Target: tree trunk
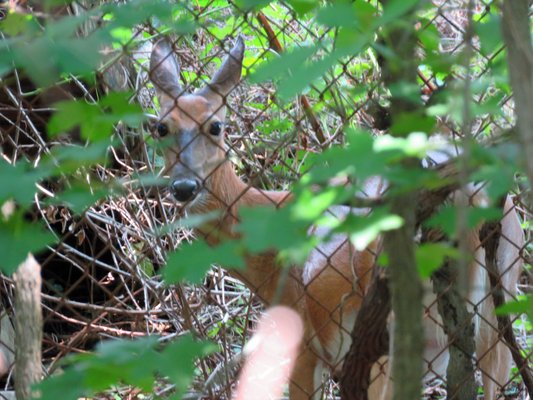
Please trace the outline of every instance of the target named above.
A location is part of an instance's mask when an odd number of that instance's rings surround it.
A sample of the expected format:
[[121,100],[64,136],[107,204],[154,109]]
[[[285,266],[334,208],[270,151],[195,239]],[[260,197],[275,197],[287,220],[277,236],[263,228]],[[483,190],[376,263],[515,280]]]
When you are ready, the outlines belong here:
[[386,233],[384,237],[384,248],[389,257],[389,263],[388,267],[392,309],[394,313],[394,321],[392,365],[392,378],[395,383],[393,400],[411,400],[420,398],[422,390],[422,360],[424,337],[422,325],[422,286],[416,265],[414,243],[415,210],[413,206],[416,200],[416,196],[413,192],[392,200],[391,212],[404,218],[404,225],[399,229]]
[[19,267],[14,275],[15,289],[15,389],[18,400],[30,399],[32,395],[31,385],[38,382],[41,378],[42,373],[41,356],[42,332],[41,291],[41,267],[30,253],[27,258]]
[[[400,193],[391,199],[391,212],[401,217],[404,221],[403,226],[396,230],[387,232],[384,236],[384,249],[389,258],[388,268],[392,310],[394,315],[392,357],[392,378],[394,383],[393,400],[411,400],[420,398],[422,390],[424,333],[422,323],[422,286],[416,265],[414,240],[416,219],[415,206],[418,196],[416,192]],[[392,24],[383,31],[383,39],[393,55],[382,59],[383,79],[386,86],[404,85],[408,87],[417,87],[417,69],[415,53],[417,38],[414,26],[419,3],[413,5],[408,13],[403,16],[401,24]],[[420,103],[400,95],[391,97],[391,134],[395,136],[404,136],[406,132],[396,130],[395,123],[406,118],[415,118],[421,107]],[[418,167],[418,160],[410,159],[403,162],[402,166],[408,169]],[[385,10],[390,4],[388,0],[381,0]]]
[[473,358],[475,350],[473,314],[467,311],[465,302],[458,285],[458,266],[455,262],[447,261],[438,271],[433,274],[433,283],[434,291],[437,297],[438,310],[443,320],[443,328],[448,338],[448,350],[450,357],[448,362],[446,379],[447,399],[454,400],[470,400],[476,398],[478,389],[475,379],[475,372]]
[[380,267],[375,266],[372,283],[368,292],[365,296],[351,335],[352,343],[344,363],[341,378],[341,399],[346,400],[368,400],[367,392],[370,385],[371,370],[374,363],[378,361],[380,357],[387,354],[389,349],[389,334],[387,328],[387,319],[391,310],[388,282],[384,272]]
[[[517,121],[517,130],[523,153],[523,159],[530,187],[533,188],[533,113],[531,109],[533,105],[533,47],[531,43],[531,38],[529,22],[529,0],[504,0],[502,6],[503,15],[502,22],[503,37],[507,48],[507,57],[509,68],[510,79],[513,91],[515,103],[515,110]],[[529,207],[533,206],[533,190],[531,190],[529,196]]]

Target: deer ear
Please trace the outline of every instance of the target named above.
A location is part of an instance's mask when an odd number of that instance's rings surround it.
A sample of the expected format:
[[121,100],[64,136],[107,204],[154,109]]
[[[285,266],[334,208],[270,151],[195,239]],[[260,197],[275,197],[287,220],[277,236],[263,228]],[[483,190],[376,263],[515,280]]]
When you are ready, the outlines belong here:
[[149,76],[156,89],[157,95],[161,104],[169,101],[174,102],[177,97],[183,92],[179,80],[179,73],[180,67],[170,43],[165,39],[160,39],[153,47],[151,55]]
[[224,101],[225,98],[239,82],[241,76],[245,45],[241,36],[239,35],[236,40],[234,46],[231,50],[219,69],[214,75],[210,83],[197,93],[211,100]]

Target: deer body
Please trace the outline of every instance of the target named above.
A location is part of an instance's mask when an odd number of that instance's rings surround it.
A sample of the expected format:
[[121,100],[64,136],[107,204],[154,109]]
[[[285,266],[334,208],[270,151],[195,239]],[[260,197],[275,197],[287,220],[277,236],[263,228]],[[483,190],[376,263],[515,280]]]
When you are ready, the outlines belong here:
[[[191,213],[205,213],[215,210],[223,212],[218,219],[201,228],[200,232],[210,244],[216,245],[221,238],[236,238],[235,228],[241,207],[261,205],[283,206],[291,197],[289,192],[265,191],[250,187],[237,176],[231,163],[227,159],[221,125],[225,117],[225,98],[238,83],[241,73],[244,45],[240,38],[207,87],[192,94],[184,94],[179,82],[179,65],[167,41],[159,41],[152,50],[150,73],[161,105],[159,133],[171,136],[175,144],[166,151],[166,163],[175,199],[184,203]],[[345,235],[336,235],[315,248],[302,268],[293,268],[282,289],[279,302],[296,310],[302,318],[305,326],[305,338],[291,378],[290,399],[295,400],[313,398],[319,394],[323,368],[339,372],[345,355],[350,345],[350,333],[370,281],[370,272],[380,248],[380,238],[373,242],[363,251],[356,251]],[[488,295],[488,279],[483,267],[485,254],[479,243],[477,231],[472,231],[470,240],[471,250],[478,262],[473,262],[469,271],[469,299],[483,317],[478,319],[476,330],[477,358],[482,369],[486,399],[494,400],[497,386],[507,383],[510,366],[510,353],[499,341],[497,333],[490,325],[497,326],[493,311],[492,299]],[[248,257],[246,269],[229,272],[240,279],[267,304],[271,303],[278,291],[281,272],[277,265],[275,252],[267,252],[261,255]],[[499,264],[504,272],[502,280],[503,286],[513,294],[521,267],[519,248],[512,243],[524,243],[523,233],[509,198],[505,205],[505,216],[502,222],[503,230],[498,253]],[[429,287],[425,301],[428,308],[425,323],[426,360],[430,361],[433,373],[446,376],[447,340],[438,322],[435,297]],[[369,389],[369,399],[390,399],[392,392],[388,368],[376,365],[373,372],[374,381]],[[365,192],[377,197],[382,193],[384,185],[378,178],[368,180]],[[369,211],[336,206],[329,211],[341,219],[350,213],[364,214]],[[324,237],[327,232],[324,228],[312,228],[308,234]],[[474,197],[474,202],[484,202],[483,194],[465,191]],[[457,192],[455,201],[464,201],[464,194]]]

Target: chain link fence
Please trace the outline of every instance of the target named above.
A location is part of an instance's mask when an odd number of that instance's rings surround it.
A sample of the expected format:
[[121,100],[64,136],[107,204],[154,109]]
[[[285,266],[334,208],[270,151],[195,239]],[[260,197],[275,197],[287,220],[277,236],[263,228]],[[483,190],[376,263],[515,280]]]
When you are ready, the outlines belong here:
[[[42,268],[42,309],[44,317],[43,369],[48,376],[62,369],[60,362],[68,354],[89,352],[100,341],[115,338],[132,338],[155,334],[169,340],[188,332],[218,343],[220,351],[199,361],[189,398],[230,398],[235,379],[231,372],[239,367],[241,353],[264,306],[252,289],[220,266],[214,266],[198,284],[165,285],[160,278],[167,252],[196,239],[194,231],[179,223],[188,215],[166,186],[146,183],[139,177],[151,173],[156,179],[170,173],[163,152],[158,147],[157,125],[161,122],[160,105],[150,74],[150,56],[154,43],[167,33],[156,17],[150,22],[141,22],[129,31],[119,32],[121,46],[103,49],[107,56],[93,83],[68,75],[61,84],[39,89],[23,71],[16,70],[0,80],[0,130],[2,158],[12,164],[27,158],[35,167],[59,145],[69,147],[84,157],[84,141],[77,127],[58,137],[46,133],[58,102],[77,98],[92,104],[109,92],[128,92],[130,101],[139,104],[150,119],[134,128],[119,122],[113,130],[116,146],[109,150],[108,160],[78,174],[77,178],[94,186],[95,199],[101,183],[120,182],[117,194],[97,201],[80,214],[72,210],[77,207],[75,191],[71,192],[73,208],[48,202],[58,190],[73,183],[60,179],[39,185],[32,214],[24,217],[31,221],[42,221],[60,242],[35,255]],[[345,143],[344,129],[358,126],[381,136],[388,125],[387,91],[380,82],[380,60],[375,51],[365,50],[336,64],[291,100],[280,98],[277,87],[270,83],[253,83],[248,75],[263,62],[289,50],[318,42],[337,33],[281,2],[273,2],[259,11],[245,12],[242,3],[197,0],[186,4],[175,17],[187,34],[169,36],[172,47],[181,65],[179,81],[188,93],[207,85],[240,34],[246,45],[242,80],[225,99],[228,109],[223,132],[226,141],[223,150],[244,183],[242,197],[253,187],[268,190],[286,190],[306,172],[309,157]],[[472,136],[482,142],[493,142],[514,125],[512,94],[504,92],[494,80],[495,70],[505,63],[504,48],[485,46],[474,33],[471,50],[473,60],[468,71],[457,66],[445,84],[451,86],[466,77],[483,86],[474,88],[473,107],[494,101],[502,113],[477,113],[471,124]],[[464,53],[469,20],[466,0],[433,0],[417,30],[440,36],[438,46],[442,54],[460,57]],[[3,391],[13,389],[13,331],[10,321],[15,312],[13,279],[0,274],[1,296],[1,348],[7,365],[0,379]],[[530,211],[523,202],[522,183],[518,180],[511,202],[524,228],[525,242],[515,244],[524,266],[518,285],[518,294],[530,292]],[[66,7],[59,7],[48,13],[27,2],[16,3],[21,10],[46,18],[80,14],[93,7],[91,2],[77,1]],[[446,377],[432,367],[443,354],[436,354],[428,361],[429,378],[424,389],[424,398],[444,398]],[[417,72],[423,100],[428,101],[445,83],[439,74],[421,65]],[[529,399],[516,365],[504,385],[497,388],[500,398]],[[513,329],[525,357],[531,359],[531,327],[526,315],[514,316]],[[479,29],[493,29],[490,18],[499,12],[490,1],[475,1],[473,10]],[[339,395],[338,381],[326,374],[314,394],[331,400]],[[79,36],[88,37],[107,22],[104,14],[88,19],[79,30]],[[462,128],[446,116],[438,116],[438,131],[447,136],[461,135]],[[137,388],[125,387],[103,394],[102,398],[141,398]],[[337,319],[338,305],[314,304],[319,311]],[[173,389],[162,381],[156,392],[163,397]],[[319,356],[321,364],[337,363],[336,358]],[[312,335],[304,339],[310,344],[320,339]],[[479,380],[483,362],[475,363]],[[474,314],[480,304],[469,304]],[[345,278],[345,285],[352,286],[351,278]],[[335,251],[328,262],[335,264]],[[316,54],[328,54],[325,47]],[[234,204],[225,204],[230,213]],[[434,318],[428,309],[425,318]],[[420,55],[426,50],[421,42]],[[498,330],[491,320],[491,329]]]

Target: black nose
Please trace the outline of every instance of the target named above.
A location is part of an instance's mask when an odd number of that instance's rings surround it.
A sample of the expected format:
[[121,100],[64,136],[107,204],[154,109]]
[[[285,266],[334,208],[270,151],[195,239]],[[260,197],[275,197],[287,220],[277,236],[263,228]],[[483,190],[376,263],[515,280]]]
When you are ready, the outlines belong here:
[[172,181],[171,188],[172,192],[174,196],[177,200],[181,202],[185,202],[191,200],[198,192],[200,185],[198,181],[190,179],[183,179],[179,180]]

